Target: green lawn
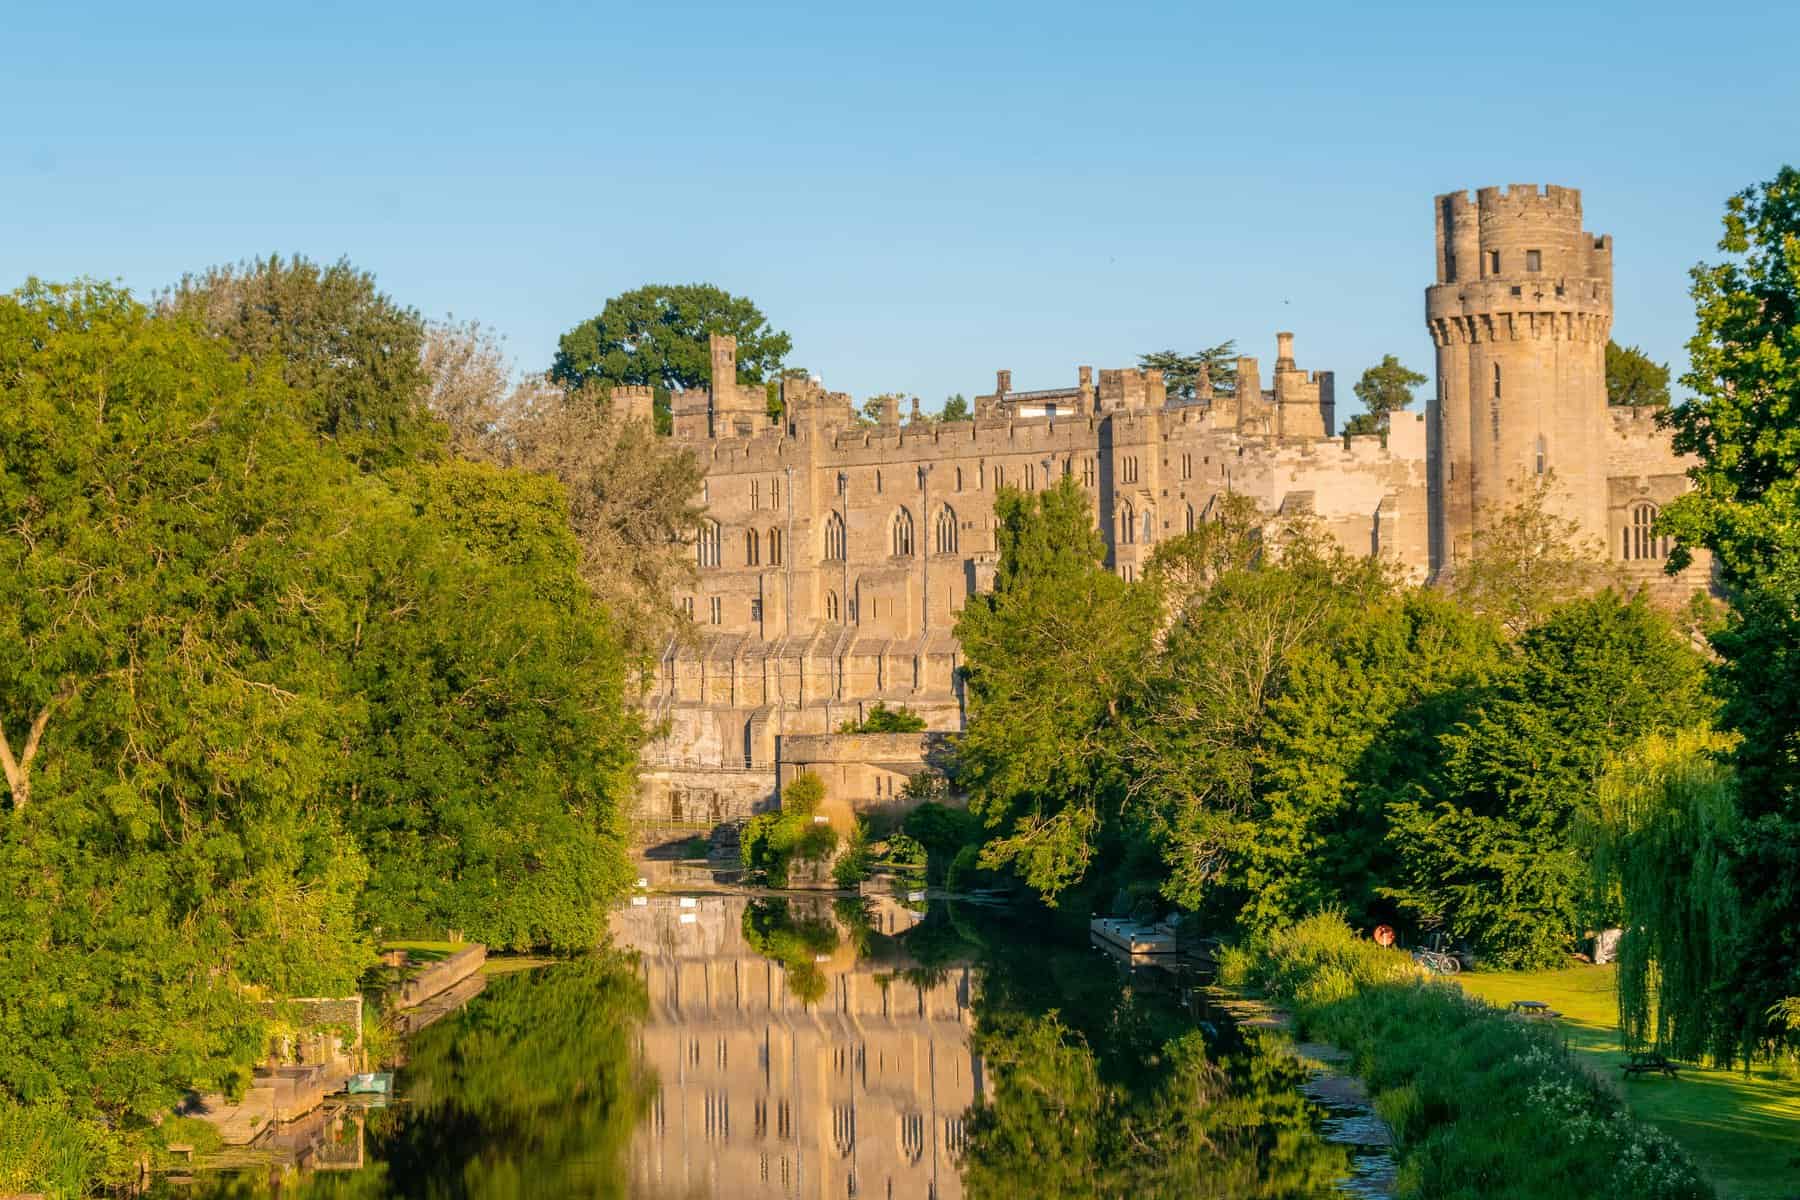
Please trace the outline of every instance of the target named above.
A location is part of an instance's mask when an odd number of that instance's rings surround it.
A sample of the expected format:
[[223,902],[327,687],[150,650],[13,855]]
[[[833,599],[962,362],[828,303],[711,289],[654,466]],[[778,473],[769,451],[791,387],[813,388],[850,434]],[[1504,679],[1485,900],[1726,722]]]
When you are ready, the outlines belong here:
[[1575,1050],[1626,1099],[1635,1115],[1676,1139],[1693,1155],[1728,1200],[1789,1200],[1800,1195],[1800,1081],[1778,1078],[1767,1069],[1725,1071],[1684,1066],[1675,1081],[1658,1075],[1624,1080],[1619,1067],[1626,1057],[1619,1048],[1613,967],[1578,966],[1555,971],[1466,973],[1456,977],[1468,992],[1503,1007],[1515,1000],[1540,1000],[1564,1014],[1557,1024]]

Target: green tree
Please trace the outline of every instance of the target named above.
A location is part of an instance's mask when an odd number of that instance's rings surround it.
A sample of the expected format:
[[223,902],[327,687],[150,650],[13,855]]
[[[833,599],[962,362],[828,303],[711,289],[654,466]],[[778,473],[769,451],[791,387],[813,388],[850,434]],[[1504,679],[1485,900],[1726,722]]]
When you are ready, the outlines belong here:
[[1227,397],[1236,394],[1237,362],[1235,341],[1229,340],[1195,352],[1183,352],[1170,349],[1140,355],[1139,369],[1161,369],[1170,398],[1191,401],[1197,397],[1201,375],[1205,373],[1215,397]]
[[563,334],[549,374],[554,381],[569,389],[591,384],[605,388],[622,384],[654,387],[658,432],[669,431],[669,396],[675,391],[705,388],[711,384],[710,335],[731,335],[737,339],[737,379],[731,382],[757,385],[777,375],[792,346],[790,335],[774,329],[752,301],[707,284],[647,285],[609,299],[600,313]]
[[1599,541],[1584,536],[1578,522],[1553,511],[1555,476],[1546,476],[1488,526],[1477,531],[1470,559],[1455,566],[1450,589],[1469,607],[1500,622],[1514,637],[1542,622],[1558,606],[1610,582],[1608,562]]
[[198,324],[260,370],[272,370],[307,399],[307,411],[314,428],[362,465],[378,469],[431,452],[441,441],[441,430],[427,413],[428,381],[423,360],[427,329],[423,317],[382,293],[371,275],[342,260],[324,267],[300,255],[286,260],[274,255],[187,276],[158,299],[161,312]]
[[943,422],[959,422],[971,419],[971,411],[967,400],[962,393],[955,393],[946,399],[938,419]]
[[1666,408],[1670,402],[1669,380],[1670,372],[1668,365],[1655,363],[1639,347],[1622,347],[1615,341],[1609,341],[1605,350],[1605,371],[1608,403],[1612,405]]
[[1397,883],[1386,893],[1426,922],[1442,920],[1453,934],[1470,939],[1492,960],[1511,966],[1553,966],[1568,951],[1586,920],[1616,916],[1589,910],[1589,872],[1578,845],[1577,828],[1597,819],[1597,789],[1609,759],[1648,734],[1683,729],[1709,720],[1714,706],[1706,692],[1703,661],[1676,636],[1671,622],[1639,597],[1627,602],[1610,590],[1564,606],[1519,640],[1516,663],[1455,727],[1439,738],[1444,772],[1435,791],[1422,789],[1389,805],[1390,841],[1398,860]]
[[840,725],[838,732],[846,734],[873,733],[907,733],[924,731],[926,727],[926,721],[904,705],[891,709],[879,700],[860,721],[854,720],[846,721]]
[[1004,487],[995,498],[999,562],[993,592],[970,597],[955,628],[963,653],[970,718],[957,750],[959,785],[970,795],[970,808],[994,834],[981,856],[984,867],[1010,866],[1034,889],[1050,900],[1085,875],[1103,819],[1116,813],[1119,798],[1110,729],[1142,668],[1153,624],[1148,590],[1132,588],[1104,566],[1105,546],[1093,523],[1088,497],[1066,476],[1054,488],[1032,494]]
[[1365,411],[1351,417],[1343,429],[1346,436],[1376,433],[1386,431],[1390,412],[1406,409],[1414,399],[1413,390],[1428,381],[1426,376],[1406,368],[1393,354],[1387,354],[1380,363],[1365,370],[1353,389],[1358,400],[1364,405]]
[[1732,755],[1743,822],[1733,874],[1745,904],[1742,937],[1757,950],[1739,962],[1721,1000],[1732,1008],[1745,1048],[1768,1048],[1784,1032],[1770,1017],[1784,998],[1800,997],[1800,747],[1800,170],[1784,166],[1775,177],[1728,200],[1719,248],[1727,258],[1692,270],[1698,327],[1689,344],[1690,368],[1681,381],[1694,397],[1667,412],[1677,450],[1698,457],[1691,490],[1666,508],[1662,523],[1676,538],[1670,570],[1686,567],[1695,548],[1707,548],[1732,597],[1732,614],[1711,640],[1721,659],[1717,677],[1725,700],[1722,722],[1741,736]]
[[340,535],[378,485],[320,442],[309,427],[311,396],[289,390],[279,371],[249,371],[187,321],[158,320],[119,289],[32,285],[0,303],[0,732],[7,788],[0,814],[0,869],[14,886],[0,913],[0,1108],[11,1102],[62,1110],[118,1162],[186,1090],[228,1086],[264,1049],[247,986],[289,994],[343,994],[373,956],[353,912],[367,866],[330,804],[338,735],[332,660],[321,623],[343,563]]
[[1353,923],[1365,927],[1394,916],[1377,891],[1395,869],[1387,838],[1389,801],[1429,782],[1435,758],[1431,739],[1449,729],[1501,670],[1504,641],[1500,628],[1433,590],[1413,590],[1398,599],[1377,598],[1336,637],[1310,639],[1290,653],[1280,694],[1272,698],[1257,748],[1256,802],[1243,850],[1244,919],[1256,929],[1285,924],[1327,909],[1347,912]]

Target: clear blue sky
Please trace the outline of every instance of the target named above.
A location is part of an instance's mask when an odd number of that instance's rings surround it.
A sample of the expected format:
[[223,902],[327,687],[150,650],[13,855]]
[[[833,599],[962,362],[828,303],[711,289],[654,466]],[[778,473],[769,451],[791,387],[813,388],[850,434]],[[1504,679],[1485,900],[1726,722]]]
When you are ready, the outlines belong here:
[[1685,269],[1713,251],[1723,199],[1800,156],[1800,16],[1787,4],[1232,5],[1158,4],[903,5],[247,4],[9,4],[0,41],[0,287],[36,276],[116,278],[145,293],[205,265],[272,251],[351,259],[428,316],[477,317],[499,330],[522,367],[546,366],[561,332],[639,283],[709,281],[753,298],[795,340],[794,360],[856,395],[903,390],[935,407],[947,393],[987,391],[1001,366],[1021,389],[1072,383],[1075,365],[1129,366],[1140,352],[1230,339],[1268,360],[1277,328],[1295,329],[1302,366],[1337,369],[1341,388],[1386,351],[1430,372],[1420,293],[1430,277],[1434,193],[1522,180],[1582,187],[1590,229],[1616,235],[1618,337],[1680,367],[1691,320]]

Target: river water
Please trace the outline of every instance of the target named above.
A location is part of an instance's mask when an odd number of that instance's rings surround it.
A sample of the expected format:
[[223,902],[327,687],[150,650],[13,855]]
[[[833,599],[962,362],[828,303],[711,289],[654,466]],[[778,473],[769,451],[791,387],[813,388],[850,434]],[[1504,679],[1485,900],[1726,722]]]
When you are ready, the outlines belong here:
[[498,977],[465,1008],[414,1036],[391,1107],[339,1112],[325,1121],[304,1173],[208,1175],[158,1191],[191,1196],[794,1198],[937,1200],[1042,1197],[1329,1197],[1362,1190],[1352,1177],[1371,1170],[1367,1148],[1343,1144],[1357,1114],[1328,1111],[1306,1095],[1308,1072],[1261,1033],[1242,1033],[1167,971],[1124,965],[1075,930],[970,902],[907,902],[903,891],[879,898],[649,897],[615,915],[613,935],[620,952]]

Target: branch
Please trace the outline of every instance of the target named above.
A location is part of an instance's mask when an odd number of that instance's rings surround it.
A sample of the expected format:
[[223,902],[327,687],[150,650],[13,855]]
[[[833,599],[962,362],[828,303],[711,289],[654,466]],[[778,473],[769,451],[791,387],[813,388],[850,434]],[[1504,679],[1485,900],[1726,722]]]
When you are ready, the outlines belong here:
[[4,771],[11,793],[15,812],[27,807],[30,799],[30,768],[39,750],[44,731],[55,708],[72,695],[74,688],[67,688],[53,696],[33,719],[20,755],[15,759],[3,728],[0,726],[0,766]]

